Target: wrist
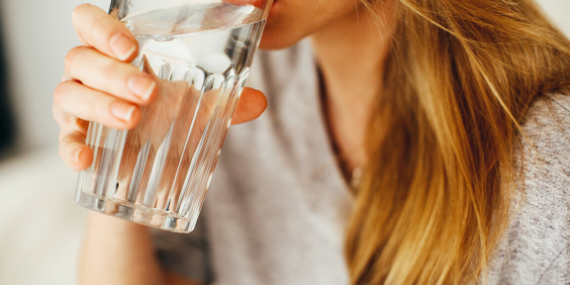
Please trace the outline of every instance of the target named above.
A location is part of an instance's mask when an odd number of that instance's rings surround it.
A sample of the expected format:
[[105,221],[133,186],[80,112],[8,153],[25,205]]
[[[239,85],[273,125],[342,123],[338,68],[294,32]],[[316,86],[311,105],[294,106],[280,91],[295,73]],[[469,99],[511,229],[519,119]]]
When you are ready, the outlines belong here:
[[135,223],[134,222],[111,216],[96,212],[92,212],[89,216],[89,220],[88,222],[89,228],[94,228],[100,231],[126,232],[131,233],[135,232],[144,233],[148,233],[149,229],[146,226]]

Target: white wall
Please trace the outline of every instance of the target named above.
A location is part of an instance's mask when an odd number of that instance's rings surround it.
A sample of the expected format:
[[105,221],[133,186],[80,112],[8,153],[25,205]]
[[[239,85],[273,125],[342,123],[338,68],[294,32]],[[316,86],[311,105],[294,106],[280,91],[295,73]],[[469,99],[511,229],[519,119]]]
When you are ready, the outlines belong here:
[[545,12],[550,15],[554,22],[570,37],[570,0],[535,0],[541,4]]
[[[85,0],[0,0],[0,11],[2,15],[7,46],[10,80],[14,106],[16,112],[20,130],[19,143],[22,148],[34,148],[57,143],[58,128],[51,116],[52,91],[59,81],[63,72],[63,59],[68,49],[79,44],[71,26],[70,14],[73,8]],[[539,0],[546,10],[568,35],[570,35],[570,0]],[[109,6],[110,0],[91,0],[90,2],[105,9]]]
[[[86,1],[78,0],[0,0],[0,10],[4,32],[9,70],[9,80],[13,106],[16,114],[19,131],[18,141],[20,147],[25,149],[34,148],[57,143],[58,133],[58,128],[52,117],[52,91],[59,82],[63,73],[63,59],[68,49],[79,44],[71,25],[71,12],[74,7]],[[91,0],[90,2],[103,8],[108,9],[111,0]]]

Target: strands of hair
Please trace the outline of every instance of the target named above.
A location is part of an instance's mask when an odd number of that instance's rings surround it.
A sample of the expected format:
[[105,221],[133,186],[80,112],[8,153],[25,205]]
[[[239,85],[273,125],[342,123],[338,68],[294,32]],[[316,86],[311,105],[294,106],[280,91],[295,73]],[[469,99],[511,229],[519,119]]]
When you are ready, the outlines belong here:
[[[347,232],[346,254],[353,285],[372,284],[407,285],[416,284],[461,284],[486,283],[487,264],[508,223],[508,213],[515,176],[518,172],[513,163],[517,143],[521,140],[520,126],[530,105],[541,96],[570,90],[570,42],[555,28],[532,0],[491,0],[469,1],[445,0],[399,0],[391,12],[398,13],[399,20],[384,68],[383,89],[377,100],[376,111],[370,125],[368,143],[369,163],[356,196],[356,206]],[[378,6],[386,1],[368,0],[364,4],[368,11],[381,17]]]

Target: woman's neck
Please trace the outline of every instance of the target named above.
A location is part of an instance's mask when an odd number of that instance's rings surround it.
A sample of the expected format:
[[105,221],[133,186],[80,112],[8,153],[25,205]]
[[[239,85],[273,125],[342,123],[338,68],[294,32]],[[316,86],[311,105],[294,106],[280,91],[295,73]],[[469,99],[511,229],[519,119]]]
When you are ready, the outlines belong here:
[[311,39],[316,58],[322,72],[327,103],[325,107],[332,138],[339,150],[346,168],[351,169],[364,166],[366,162],[366,154],[364,146],[364,142],[373,104],[381,92],[382,66],[388,51],[394,25],[394,17],[391,9],[385,6],[390,0],[385,0],[382,4],[385,15],[377,19],[362,7],[358,7],[358,11],[339,20],[314,34]]

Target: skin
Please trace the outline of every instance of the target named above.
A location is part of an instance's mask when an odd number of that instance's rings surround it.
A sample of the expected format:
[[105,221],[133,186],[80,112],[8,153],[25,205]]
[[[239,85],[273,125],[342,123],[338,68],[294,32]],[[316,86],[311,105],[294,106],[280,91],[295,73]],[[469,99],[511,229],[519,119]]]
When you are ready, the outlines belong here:
[[[388,41],[394,26],[392,7],[395,0],[379,0],[378,7],[385,12],[380,25],[356,0],[309,0],[278,0],[273,7],[260,46],[264,49],[281,49],[292,45],[309,36],[323,77],[326,100],[325,109],[333,143],[337,146],[349,170],[366,164],[364,146],[366,127],[374,100],[380,92],[381,65],[387,52]],[[92,5],[84,4],[75,9],[72,14],[73,24],[82,45],[71,50],[65,58],[65,76],[54,92],[54,116],[60,127],[60,155],[68,167],[77,171],[87,168],[92,162],[94,152],[84,143],[89,120],[119,129],[132,129],[141,121],[141,106],[145,106],[154,101],[164,84],[128,64],[136,55],[138,49],[136,40],[125,26],[102,10]],[[151,238],[146,227],[93,212],[90,218],[79,269],[79,284],[163,284],[180,285],[199,284],[164,271],[156,260]],[[245,123],[259,117],[266,108],[267,100],[261,91],[245,88],[233,118],[233,124]],[[225,0],[237,4],[246,2],[255,5],[260,0]]]

